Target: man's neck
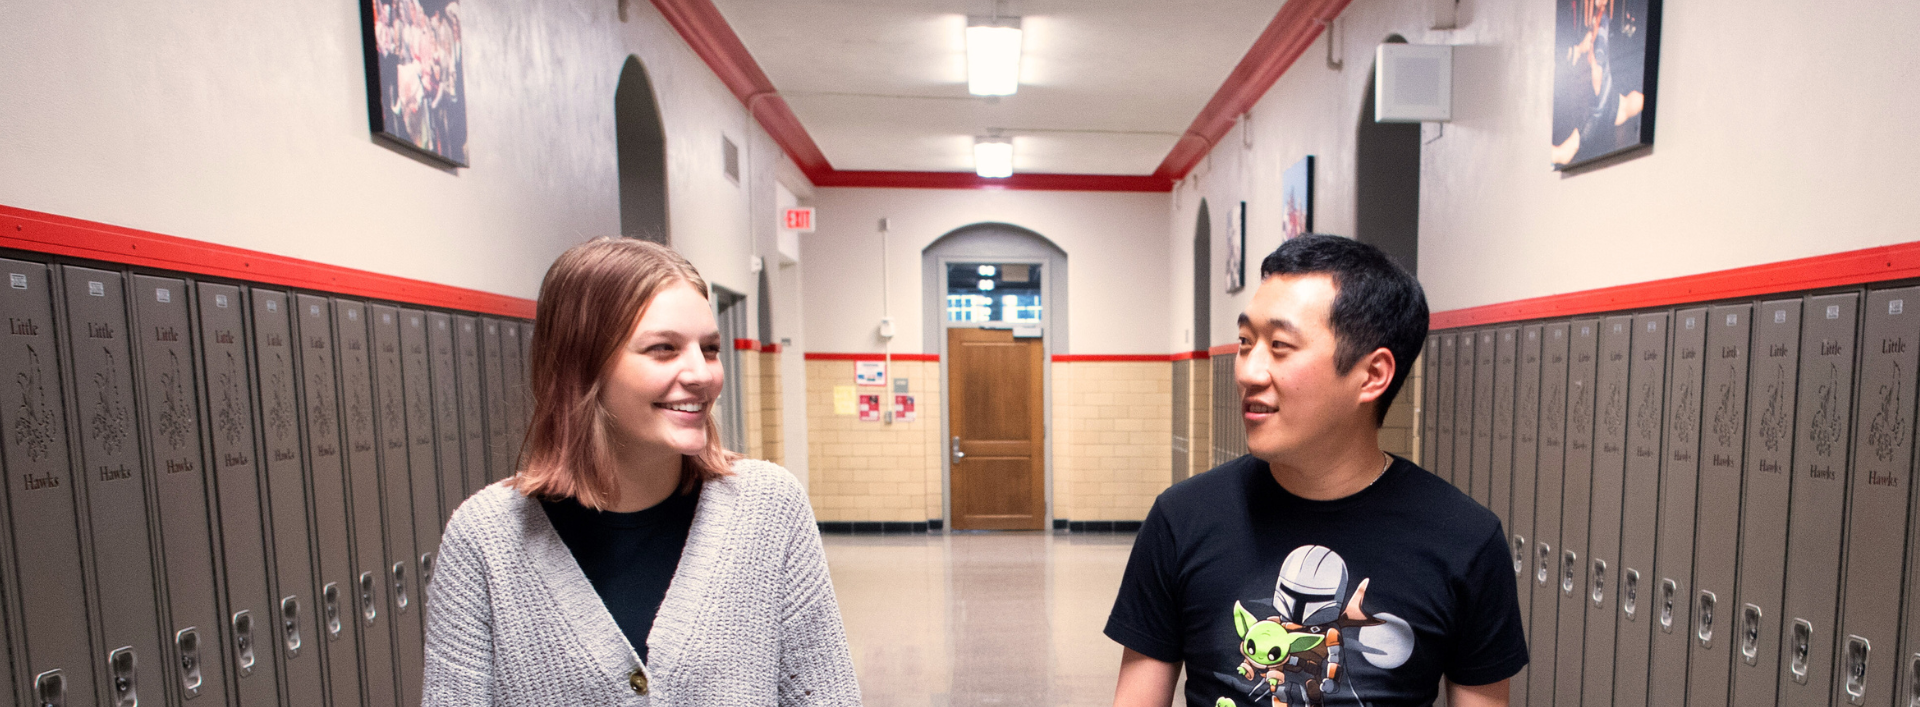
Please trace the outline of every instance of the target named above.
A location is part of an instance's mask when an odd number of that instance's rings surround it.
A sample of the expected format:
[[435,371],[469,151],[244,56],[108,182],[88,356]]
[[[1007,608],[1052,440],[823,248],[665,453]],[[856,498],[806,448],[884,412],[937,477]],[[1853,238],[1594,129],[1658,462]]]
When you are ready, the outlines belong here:
[[1365,489],[1384,473],[1390,458],[1380,449],[1375,434],[1369,434],[1345,444],[1322,445],[1285,459],[1267,459],[1271,473],[1279,485],[1293,495],[1310,500],[1324,501],[1345,498]]

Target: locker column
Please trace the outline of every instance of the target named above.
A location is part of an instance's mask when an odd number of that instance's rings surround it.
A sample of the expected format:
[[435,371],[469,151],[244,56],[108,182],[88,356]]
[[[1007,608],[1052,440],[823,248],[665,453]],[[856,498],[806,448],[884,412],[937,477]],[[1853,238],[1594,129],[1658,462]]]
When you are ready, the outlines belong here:
[[[396,707],[399,703],[392,613],[384,599],[390,571],[386,558],[392,553],[384,533],[383,486],[379,466],[379,433],[377,429],[368,310],[364,303],[342,299],[333,300],[338,347],[339,377],[346,447],[346,476],[351,510],[354,569],[352,591],[361,633],[360,666],[363,704],[373,707]],[[410,535],[410,525],[402,525],[400,531]]]
[[1713,307],[1708,316],[1707,354],[1702,442],[1694,571],[1693,638],[1688,671],[1688,706],[1693,707],[1726,707],[1730,700],[1733,633],[1727,619],[1738,612],[1734,599],[1739,543],[1739,514],[1730,511],[1739,507],[1746,427],[1748,365],[1752,304]]
[[1765,302],[1755,309],[1752,370],[1748,390],[1749,411],[1748,440],[1742,497],[1735,642],[1732,684],[1734,704],[1773,705],[1777,699],[1781,599],[1786,549],[1786,524],[1779,521],[1787,515],[1799,364],[1801,307],[1799,299]]
[[1586,639],[1586,603],[1592,579],[1586,566],[1594,458],[1595,383],[1599,320],[1576,320],[1571,324],[1569,357],[1566,458],[1561,511],[1559,582],[1560,595],[1555,706],[1579,707],[1583,693],[1583,674]]
[[1657,525],[1654,601],[1648,703],[1653,707],[1683,707],[1686,702],[1693,584],[1695,516],[1699,474],[1702,386],[1706,355],[1706,309],[1688,309],[1674,314],[1665,428],[1665,449],[1661,459],[1660,515]]
[[409,433],[413,415],[405,395],[400,315],[391,305],[369,305],[369,322],[372,327],[375,415],[386,548],[383,564],[389,592],[389,625],[392,631],[396,698],[401,705],[417,704],[423,672],[423,631],[415,605],[418,581],[416,559],[419,554],[413,517],[414,495],[409,450]]
[[1596,401],[1587,544],[1587,581],[1581,592],[1586,596],[1585,640],[1583,674],[1583,704],[1606,705],[1614,698],[1617,621],[1615,617],[1621,569],[1619,554],[1626,455],[1626,430],[1630,390],[1632,317],[1614,316],[1599,322],[1599,349],[1594,388]]
[[463,472],[466,484],[462,498],[471,496],[499,475],[491,471],[493,460],[488,447],[488,424],[486,418],[486,402],[482,386],[482,360],[479,342],[479,329],[475,316],[456,315],[454,337]]
[[338,343],[333,325],[333,304],[326,298],[303,294],[296,297],[294,322],[299,346],[300,415],[312,501],[316,579],[319,589],[316,613],[321,632],[317,642],[323,653],[323,665],[330,705],[353,705],[364,700],[358,649],[364,639],[356,603],[358,595],[354,553],[357,525],[347,484],[339,378]]
[[1619,588],[1615,618],[1617,629],[1614,704],[1626,707],[1641,707],[1647,704],[1650,676],[1651,613],[1658,610],[1653,600],[1657,600],[1655,559],[1663,433],[1663,416],[1667,384],[1668,312],[1637,315],[1632,321],[1632,350],[1630,363],[1624,494],[1622,500]]
[[1533,588],[1530,676],[1526,705],[1544,707],[1556,704],[1559,675],[1560,554],[1564,485],[1569,359],[1569,324],[1560,321],[1541,328],[1541,406],[1538,413],[1539,442],[1537,460],[1532,576]]
[[1781,655],[1770,665],[1763,659],[1761,667],[1771,667],[1778,685],[1779,704],[1797,707],[1828,707],[1831,697],[1833,650],[1846,508],[1845,475],[1851,434],[1859,293],[1807,297],[1800,349],[1799,387],[1785,554],[1784,590],[1777,642]]

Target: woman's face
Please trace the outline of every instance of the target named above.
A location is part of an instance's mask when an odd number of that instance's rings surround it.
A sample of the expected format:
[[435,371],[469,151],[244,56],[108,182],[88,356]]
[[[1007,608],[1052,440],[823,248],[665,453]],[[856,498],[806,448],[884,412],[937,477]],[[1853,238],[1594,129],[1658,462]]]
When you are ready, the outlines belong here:
[[600,400],[613,419],[613,441],[622,446],[690,455],[700,453],[707,445],[706,425],[713,403],[722,389],[724,375],[719,357],[721,343],[717,323],[703,294],[684,281],[663,289],[644,308],[625,346],[613,356],[603,385]]

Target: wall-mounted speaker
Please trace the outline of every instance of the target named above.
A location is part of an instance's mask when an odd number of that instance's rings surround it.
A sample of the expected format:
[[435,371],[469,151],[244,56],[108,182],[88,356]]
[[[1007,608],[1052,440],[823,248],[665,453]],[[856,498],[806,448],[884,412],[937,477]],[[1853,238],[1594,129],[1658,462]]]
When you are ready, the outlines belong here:
[[1451,119],[1451,85],[1452,47],[1447,45],[1422,45],[1389,43],[1379,45],[1376,50],[1374,90],[1376,122],[1396,123],[1445,122]]

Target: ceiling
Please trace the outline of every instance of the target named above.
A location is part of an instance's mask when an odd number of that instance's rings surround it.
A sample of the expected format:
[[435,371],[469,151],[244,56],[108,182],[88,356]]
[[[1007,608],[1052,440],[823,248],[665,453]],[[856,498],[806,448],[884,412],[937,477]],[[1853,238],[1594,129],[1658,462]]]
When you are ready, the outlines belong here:
[[967,15],[994,15],[995,0],[712,0],[716,8],[836,171],[972,172],[972,138],[997,131],[1014,139],[1016,173],[1151,175],[1274,18],[1282,3],[1262,0],[1001,0],[997,14],[1021,17],[1025,34],[1019,93],[1001,98],[970,97],[966,85],[964,30]]

